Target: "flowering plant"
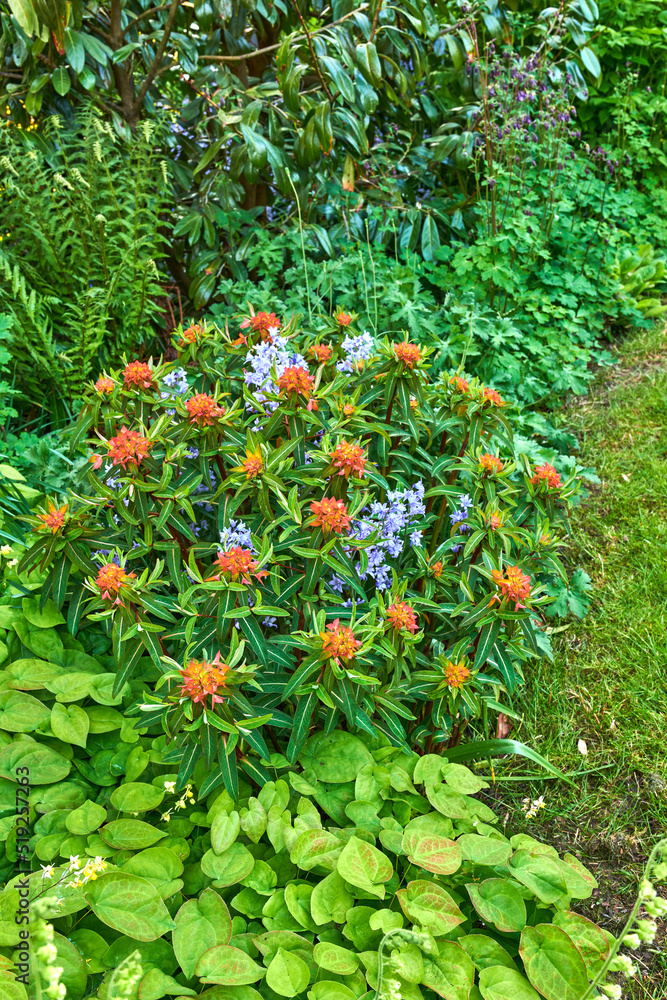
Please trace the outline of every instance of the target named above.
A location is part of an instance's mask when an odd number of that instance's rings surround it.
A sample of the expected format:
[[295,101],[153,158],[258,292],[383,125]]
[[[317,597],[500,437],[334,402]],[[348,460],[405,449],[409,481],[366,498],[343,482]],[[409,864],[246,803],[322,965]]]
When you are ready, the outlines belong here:
[[172,740],[167,760],[179,763],[179,788],[185,786],[200,756],[205,759],[213,786],[222,780],[235,795],[239,768],[262,784],[273,752],[293,763],[311,732],[344,728],[424,750],[458,742],[465,727],[480,718],[487,736],[490,712],[512,713],[506,701],[521,682],[524,661],[549,649],[543,614],[550,600],[543,585],[555,574],[567,579],[558,555],[577,482],[547,465],[534,469],[513,454],[510,407],[494,389],[461,372],[429,378],[429,350],[405,341],[378,341],[335,316],[317,337],[300,329],[298,319],[251,311],[232,332],[204,323],[175,332],[176,362],[129,362],[120,370],[105,371],[91,387],[72,437],[75,448],[89,439],[93,452],[88,486],[66,497],[48,498],[46,510],[28,518],[36,537],[18,569],[49,571],[42,596],[66,611],[74,634],[84,616],[103,623],[112,639],[119,692],[146,652],[162,675],[154,693],[135,702],[140,727],[162,726]]

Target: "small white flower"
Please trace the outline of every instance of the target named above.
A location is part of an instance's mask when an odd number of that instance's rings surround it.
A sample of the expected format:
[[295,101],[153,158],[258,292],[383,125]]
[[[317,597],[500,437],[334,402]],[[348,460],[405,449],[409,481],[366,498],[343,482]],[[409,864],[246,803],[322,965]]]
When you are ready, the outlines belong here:
[[12,548],[11,546],[6,544],[0,547],[0,554],[3,556],[7,556],[11,554]]
[[164,781],[164,787],[167,792],[173,794],[175,791],[176,781]]
[[622,992],[621,987],[615,984],[602,984],[600,988],[611,1000],[622,1000]]
[[69,863],[70,861],[70,868],[75,871],[79,869],[81,864],[78,855],[74,856],[70,856]]
[[640,946],[641,940],[637,933],[628,933],[624,937],[622,942],[623,946],[631,949],[635,949]]
[[47,866],[42,865],[42,879],[50,879],[54,877],[54,872],[55,870],[53,865],[45,865]]

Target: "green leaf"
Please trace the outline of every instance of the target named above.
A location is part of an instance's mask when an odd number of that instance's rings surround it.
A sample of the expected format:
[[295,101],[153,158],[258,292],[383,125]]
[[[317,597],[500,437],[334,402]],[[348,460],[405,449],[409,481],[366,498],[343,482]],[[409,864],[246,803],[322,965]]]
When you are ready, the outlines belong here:
[[467,953],[478,971],[494,967],[503,966],[512,970],[518,971],[517,967],[510,955],[496,940],[482,933],[474,932],[457,939],[457,943],[461,945]]
[[307,830],[299,836],[293,845],[290,854],[290,860],[300,868],[307,871],[317,866],[321,866],[333,871],[343,848],[342,842],[332,834],[324,830]]
[[162,802],[164,795],[164,790],[142,782],[128,782],[115,789],[110,798],[112,806],[120,812],[128,812],[135,813],[148,811],[157,808]]
[[495,739],[486,741],[476,741],[454,748],[444,750],[443,755],[450,761],[476,760],[511,754],[522,756],[541,766],[544,770],[576,787],[576,782],[553,766],[549,761],[531,748],[519,742],[508,739]]
[[446,875],[455,873],[460,866],[462,858],[461,848],[459,844],[449,839],[435,835],[424,834],[415,830],[410,831],[406,830],[402,840],[402,848],[407,854],[410,862],[433,873]]
[[221,854],[217,854],[212,850],[208,850],[201,860],[201,867],[204,874],[214,879],[214,886],[221,888],[239,883],[252,871],[255,863],[253,857],[245,846],[238,843],[234,844]]
[[132,819],[116,819],[100,829],[101,837],[112,847],[118,850],[137,850],[149,847],[168,835],[143,821]]
[[172,942],[176,958],[186,978],[190,979],[195,973],[196,967],[203,954],[216,946],[228,944],[232,933],[231,918],[226,903],[212,888],[206,888],[197,899],[187,900],[176,913],[175,920],[176,927],[172,935]]
[[52,72],[52,81],[55,91],[61,96],[65,96],[69,91],[71,87],[71,80],[69,72],[65,66],[59,66]]
[[539,994],[535,991],[526,978],[516,970],[501,965],[486,968],[481,971],[479,979],[479,988],[484,1000],[539,1000]]
[[590,47],[585,46],[579,49],[579,53],[582,61],[586,69],[597,79],[599,79],[601,75],[601,66],[596,54]]
[[55,703],[51,711],[51,729],[56,737],[66,743],[70,743],[85,748],[90,725],[89,717],[83,709],[76,705],[67,706]]
[[86,900],[97,917],[105,924],[139,941],[152,941],[173,930],[175,925],[157,890],[147,881],[137,876],[120,872],[109,872],[85,887],[84,894]]
[[436,937],[447,934],[466,919],[450,895],[438,885],[424,880],[417,880],[409,883],[406,888],[399,890],[396,894],[403,912],[413,923],[425,926]]
[[570,897],[565,879],[556,860],[542,855],[535,855],[526,850],[517,850],[509,860],[509,868],[513,877],[523,884],[543,902],[547,904],[569,905]]
[[475,970],[472,962],[464,950],[459,945],[449,941],[438,942],[438,957],[431,960],[424,958],[424,970],[421,982],[448,1000],[468,1000],[474,979]]
[[22,607],[25,617],[30,624],[40,628],[49,628],[54,627],[60,624],[65,624],[66,620],[50,599],[45,602],[44,606],[40,611],[39,603],[36,599],[24,598],[22,601]]
[[354,905],[354,898],[346,886],[345,882],[337,870],[316,883],[310,900],[311,914],[316,924],[322,925],[331,921],[341,924],[345,922],[347,912]]
[[461,835],[457,840],[463,859],[482,865],[493,866],[505,864],[513,851],[512,846],[506,841],[492,837],[486,837],[474,834]]
[[67,27],[64,32],[64,36],[65,52],[68,60],[73,70],[78,74],[83,70],[85,63],[85,50],[79,33],[70,27]]
[[465,886],[475,909],[484,922],[492,925],[502,932],[511,933],[521,931],[526,925],[526,906],[523,898],[518,888],[506,879],[492,878],[477,884],[469,883]]
[[422,255],[426,261],[435,261],[437,258],[437,253],[440,247],[440,238],[436,222],[432,215],[429,214],[425,217],[422,229],[421,242]]
[[314,949],[313,956],[317,965],[321,968],[339,975],[352,975],[359,967],[359,958],[354,952],[330,942],[319,942]]
[[285,997],[295,997],[307,987],[310,976],[308,965],[293,952],[280,948],[272,960],[266,972],[266,983],[275,993]]
[[236,840],[240,832],[241,827],[239,813],[234,811],[230,814],[220,813],[214,818],[211,830],[211,844],[214,851],[218,854],[224,853]]
[[33,696],[16,690],[2,690],[0,694],[0,729],[14,733],[26,733],[37,729],[41,723],[48,719],[51,713],[45,705]]
[[106,818],[106,809],[102,806],[87,799],[82,805],[70,812],[67,816],[65,821],[68,831],[75,835],[82,836],[86,836],[97,830],[104,822]]
[[578,1000],[586,991],[589,984],[584,961],[565,931],[552,924],[539,924],[534,927],[526,927],[522,932],[520,943],[520,952],[528,979],[538,992],[548,1000]]
[[392,876],[393,870],[392,864],[384,854],[372,845],[352,835],[337,860],[337,870],[346,882],[381,899],[385,897],[385,888],[383,883],[387,882]]
[[553,923],[567,934],[574,944],[583,959],[586,966],[588,977],[593,980],[610,954],[610,935],[587,918],[577,913],[570,911],[559,911],[554,918]]
[[248,985],[261,979],[265,975],[265,970],[255,963],[243,950],[227,945],[217,945],[204,953],[199,960],[194,973],[204,982],[218,983],[228,986],[239,986]]
[[51,749],[33,742],[12,743],[0,749],[0,776],[16,782],[18,777],[16,768],[29,768],[31,785],[38,785],[51,784],[62,780],[68,775],[71,768],[70,762],[60,754]]
[[337,730],[330,734],[318,733],[309,739],[298,758],[303,768],[311,771],[320,781],[334,783],[343,783],[354,780],[363,766],[374,763],[371,753],[359,738],[349,733]]

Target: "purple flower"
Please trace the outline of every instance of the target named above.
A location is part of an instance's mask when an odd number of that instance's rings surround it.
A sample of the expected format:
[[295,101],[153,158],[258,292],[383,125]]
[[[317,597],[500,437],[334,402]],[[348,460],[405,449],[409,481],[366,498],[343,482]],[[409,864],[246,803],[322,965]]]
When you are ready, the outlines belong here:
[[339,372],[351,373],[356,369],[359,361],[368,360],[373,353],[375,347],[374,340],[371,334],[366,331],[354,337],[346,336],[342,344],[342,348],[346,355],[345,359],[337,363],[336,367]]
[[270,628],[277,628],[277,619],[274,617],[266,616],[262,622],[263,625]]
[[230,520],[229,526],[224,528],[220,533],[220,543],[225,550],[238,546],[249,549],[253,552],[256,551],[253,545],[250,530],[246,524],[240,520]]

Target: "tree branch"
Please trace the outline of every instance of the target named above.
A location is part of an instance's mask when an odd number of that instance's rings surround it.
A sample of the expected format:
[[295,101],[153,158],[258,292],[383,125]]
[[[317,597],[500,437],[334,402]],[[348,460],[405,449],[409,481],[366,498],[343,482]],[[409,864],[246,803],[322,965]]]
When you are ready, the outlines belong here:
[[[275,51],[280,48],[281,42],[256,50],[238,55],[202,55],[199,59],[213,62],[234,62],[253,58],[256,56]],[[337,20],[310,33],[311,38],[340,24],[359,13],[363,12],[368,7],[368,3],[363,3],[356,9]],[[307,40],[307,35],[303,34],[294,36],[292,42]]]
[[168,3],[153,7],[145,11],[137,17],[132,20],[122,31],[122,35],[124,36],[138,23],[143,19],[162,10],[168,9],[171,4]]
[[145,97],[158,71],[168,43],[179,7],[179,0],[173,0],[169,12],[162,37],[159,44],[155,57],[146,77],[140,89],[133,107],[133,115],[136,121]]

